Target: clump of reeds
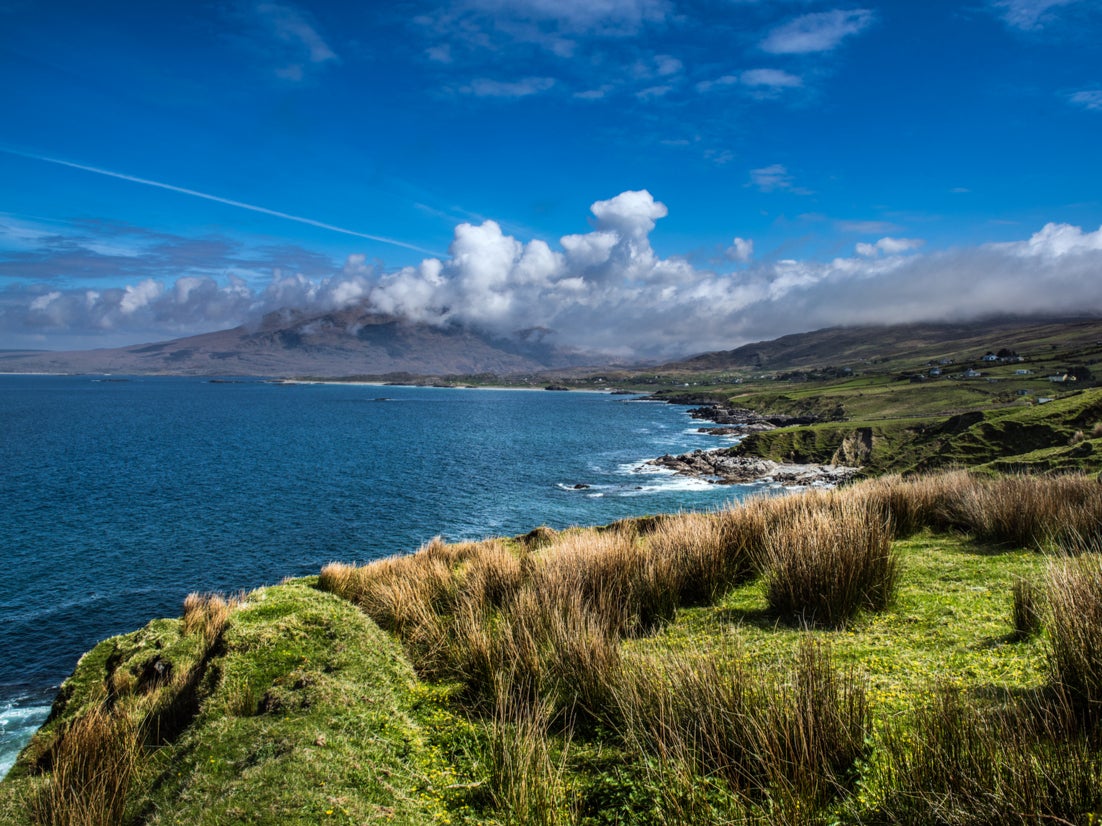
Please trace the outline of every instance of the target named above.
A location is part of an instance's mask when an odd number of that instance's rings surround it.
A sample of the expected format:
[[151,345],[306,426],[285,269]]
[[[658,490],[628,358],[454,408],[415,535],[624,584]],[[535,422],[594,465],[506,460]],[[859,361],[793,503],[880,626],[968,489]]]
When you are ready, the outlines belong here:
[[1043,610],[1044,600],[1043,589],[1029,579],[1019,578],[1012,584],[1012,615],[1013,635],[1015,639],[1023,640],[1035,635],[1041,630],[1043,619]]
[[1075,534],[1089,535],[1102,528],[1102,482],[1080,474],[1051,477],[1023,476],[1019,475],[977,481],[963,492],[957,505],[962,526],[981,539],[1026,547],[1062,541]]
[[671,619],[677,607],[677,595],[670,578],[677,574],[667,565],[655,564],[645,548],[633,538],[618,532],[605,533],[585,532],[567,536],[545,551],[534,567],[530,587],[543,594],[562,595],[578,594],[585,609],[600,619],[616,637],[630,636],[646,632]]
[[127,793],[137,773],[142,747],[138,727],[124,714],[109,710],[103,705],[97,705],[74,719],[56,738],[50,756],[50,770],[44,783],[30,800],[30,813],[34,823],[44,826],[113,826],[125,822]]
[[223,632],[235,602],[217,594],[202,594],[191,592],[185,599],[183,605],[182,630],[185,635],[198,634],[202,636],[207,647],[211,647]]
[[1080,717],[1096,723],[1102,720],[1102,553],[1102,541],[1095,539],[1091,545],[1095,552],[1060,559],[1050,565],[1046,585],[1046,592],[1049,608],[1047,650],[1047,661],[1051,681],[1067,698]]
[[[572,822],[569,791],[565,779],[569,740],[557,755],[548,732],[553,711],[545,702],[520,703],[508,688],[502,686],[490,720],[488,757],[491,793],[497,810],[502,814],[504,822],[513,826],[564,826]],[[509,674],[501,674],[501,680],[510,680]]]
[[720,659],[693,654],[672,655],[642,661],[629,671],[618,693],[625,739],[676,778],[688,770],[690,782],[678,784],[667,802],[677,812],[694,811],[701,802],[684,790],[720,778],[745,809],[752,804],[767,805],[775,822],[800,822],[801,816],[830,800],[851,784],[856,762],[866,752],[871,720],[863,684],[850,672],[836,671],[827,648],[805,640],[790,671],[778,676],[745,665],[740,659]]
[[788,621],[807,626],[842,627],[861,610],[880,610],[887,606],[894,595],[899,569],[898,560],[891,547],[892,527],[882,510],[859,500],[846,497],[834,497],[826,507],[798,511],[782,523],[774,525],[766,544],[766,600],[771,610]]
[[678,605],[698,605],[711,603],[735,585],[753,576],[756,545],[762,535],[752,513],[743,509],[732,509],[715,513],[690,513],[659,523],[647,540],[652,565],[665,569],[661,579],[676,594]]
[[890,516],[896,537],[905,537],[925,528],[939,530],[960,527],[959,502],[966,492],[979,483],[965,471],[952,471],[944,473],[905,477],[890,475],[867,481],[849,490],[848,495],[867,500],[871,506],[879,507]]
[[883,771],[880,801],[873,821],[921,826],[930,823],[963,824],[997,824],[1077,823],[1102,804],[1102,755],[1095,744],[1068,727],[1069,714],[1059,694],[1038,694],[1001,707],[983,707],[953,687],[940,685],[926,703],[918,708],[906,724],[893,726],[885,735],[879,763]]

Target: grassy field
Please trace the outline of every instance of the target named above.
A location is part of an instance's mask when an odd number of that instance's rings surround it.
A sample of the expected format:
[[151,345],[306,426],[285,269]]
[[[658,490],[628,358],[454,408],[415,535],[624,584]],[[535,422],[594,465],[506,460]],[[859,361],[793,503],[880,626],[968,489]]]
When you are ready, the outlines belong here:
[[329,565],[318,578],[288,582],[233,599],[191,596],[179,620],[161,620],[92,649],[66,684],[56,712],[0,787],[0,821],[16,824],[321,823],[671,824],[730,823],[1094,823],[1102,807],[1102,482],[1084,477],[988,479],[958,473],[933,477],[886,477],[839,491],[753,501],[730,511],[629,520],[599,529],[537,530],[523,537],[450,545],[435,540],[417,553],[363,566]]
[[[867,476],[888,472],[921,472],[954,467],[967,467],[975,471],[996,472],[1102,471],[1102,388],[1080,391],[1042,405],[976,410],[946,418],[922,417],[831,422],[749,434],[732,452],[784,461],[854,464],[864,466]],[[858,438],[869,446],[861,453],[847,452],[846,443]]]

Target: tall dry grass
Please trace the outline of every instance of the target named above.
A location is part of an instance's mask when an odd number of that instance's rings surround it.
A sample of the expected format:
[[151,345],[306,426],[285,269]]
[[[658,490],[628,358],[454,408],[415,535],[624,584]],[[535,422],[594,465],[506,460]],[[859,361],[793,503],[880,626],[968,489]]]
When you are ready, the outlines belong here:
[[898,560],[891,547],[892,533],[891,523],[880,510],[856,499],[833,497],[824,507],[797,512],[790,519],[774,527],[766,543],[766,566],[765,577],[766,599],[770,609],[791,622],[806,626],[842,627],[861,610],[880,610],[888,605],[894,593],[899,571]]
[[840,672],[833,666],[828,648],[805,640],[790,670],[779,676],[745,666],[740,658],[718,658],[689,653],[652,658],[633,664],[617,693],[625,741],[675,778],[681,777],[689,782],[675,784],[665,802],[670,820],[686,823],[704,802],[685,791],[694,784],[704,785],[719,777],[742,804],[737,816],[746,818],[752,806],[767,807],[773,823],[801,823],[813,810],[841,794],[853,783],[857,761],[866,753],[871,721],[864,685],[850,672]]
[[1026,698],[996,709],[982,706],[953,687],[939,686],[906,724],[898,724],[887,731],[878,763],[884,768],[878,784],[882,795],[874,821],[917,826],[934,823],[984,826],[991,824],[1081,823],[1086,812],[1098,812],[1102,802],[1102,754],[1097,743],[1068,727],[1072,712],[1064,706],[1059,693]]
[[905,537],[925,528],[937,530],[958,529],[962,527],[958,504],[968,491],[982,482],[965,471],[960,470],[935,474],[907,477],[888,475],[864,482],[847,490],[844,495],[866,500],[871,508],[877,507],[890,517],[896,537]]
[[759,547],[763,533],[757,511],[746,509],[732,509],[713,513],[688,513],[659,523],[647,539],[647,548],[652,559],[650,564],[661,569],[662,584],[676,595],[677,605],[695,605],[710,604],[732,587],[751,578],[755,572],[755,561],[760,554]]
[[140,767],[142,741],[139,728],[127,715],[110,710],[100,704],[74,719],[57,737],[50,755],[50,769],[43,784],[31,798],[29,808],[32,821],[41,826],[117,826],[125,821],[128,792]]
[[193,592],[188,594],[183,603],[182,630],[185,635],[194,634],[201,635],[207,647],[213,646],[223,632],[233,609],[241,603],[241,598],[228,599],[218,594],[201,594]]
[[956,504],[960,525],[980,539],[1026,547],[1063,542],[1075,535],[1094,535],[1102,531],[1102,484],[1097,479],[1081,475],[1070,475],[1043,477],[1018,475],[976,481],[962,492]]
[[1043,624],[1044,598],[1044,589],[1032,581],[1019,578],[1012,584],[1012,615],[1013,637],[1019,640],[1024,640],[1039,633]]
[[567,826],[573,822],[570,792],[565,782],[569,743],[557,750],[548,734],[553,710],[545,703],[517,703],[511,690],[501,688],[490,720],[488,758],[490,773],[490,786],[496,809],[507,826]]
[[1093,552],[1059,559],[1049,566],[1046,584],[1048,611],[1047,661],[1050,680],[1066,697],[1079,716],[1093,726],[1102,723],[1102,537],[1092,543]]

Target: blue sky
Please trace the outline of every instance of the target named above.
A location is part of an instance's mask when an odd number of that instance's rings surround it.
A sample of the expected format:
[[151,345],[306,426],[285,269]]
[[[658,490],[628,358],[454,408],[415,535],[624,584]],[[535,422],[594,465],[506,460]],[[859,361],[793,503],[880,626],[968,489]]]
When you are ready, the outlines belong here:
[[0,0],[0,347],[57,348],[111,346],[234,326],[284,306],[321,310],[359,301],[421,321],[465,324],[503,334],[545,326],[565,345],[645,358],[689,353],[831,324],[970,317],[999,312],[1097,312],[1102,309],[1102,5],[1093,0],[1001,0],[841,3],[825,0],[464,0],[442,3],[207,2],[79,3]]

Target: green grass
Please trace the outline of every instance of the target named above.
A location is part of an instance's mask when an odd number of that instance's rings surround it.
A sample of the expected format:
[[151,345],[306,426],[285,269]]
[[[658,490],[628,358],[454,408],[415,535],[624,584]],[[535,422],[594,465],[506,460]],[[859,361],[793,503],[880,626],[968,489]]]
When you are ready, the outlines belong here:
[[[858,420],[782,428],[748,435],[731,451],[783,461],[829,463],[845,463],[844,443],[856,433],[867,433],[871,440],[871,453],[859,457],[867,475],[889,472],[924,472],[942,468],[967,467],[977,472],[1054,471],[1102,471],[1102,440],[1095,433],[1095,425],[1102,420],[1102,389],[1090,389],[1041,405],[969,412],[942,419],[926,417]],[[1077,441],[1075,434],[1081,431],[1084,437]]]
[[[199,687],[194,714],[171,742],[146,746],[128,811],[130,822],[156,824],[429,823],[449,821],[441,790],[449,784],[450,769],[426,735],[422,722],[438,704],[434,695],[421,689],[398,644],[347,602],[316,590],[308,580],[257,590],[233,614]],[[137,669],[155,655],[181,669],[194,661],[194,648],[181,634],[178,620],[157,620],[142,630],[103,642],[83,659],[64,690],[72,694],[60,716],[37,735],[11,777],[0,785],[0,822],[29,824],[28,801],[43,780],[30,772],[33,756],[44,753],[63,724],[104,694],[105,674]]]
[[680,611],[678,620],[653,637],[630,643],[640,651],[729,649],[757,664],[772,666],[792,660],[802,638],[809,634],[829,643],[839,664],[854,666],[869,678],[871,697],[881,716],[893,714],[914,700],[913,688],[942,678],[967,689],[1017,690],[1039,686],[1044,676],[1042,647],[1039,641],[1015,642],[1012,635],[1012,587],[1017,578],[1041,581],[1045,560],[1032,550],[993,550],[976,544],[964,536],[925,533],[893,543],[902,569],[895,601],[887,611],[867,614],[847,629],[806,631],[789,628],[768,613],[762,584],[759,580],[734,589],[717,605]]
[[[417,554],[360,568],[329,566],[321,577],[261,589],[230,605],[224,626],[164,619],[95,647],[67,682],[56,718],[38,734],[0,790],[0,823],[234,824],[238,823],[573,824],[802,824],[927,823],[944,803],[947,823],[1085,821],[1102,813],[1102,733],[1093,710],[1097,668],[1099,554],[1088,536],[1067,591],[1061,616],[1077,627],[1073,666],[1087,677],[1072,685],[1053,664],[1053,614],[1043,609],[1039,633],[1016,634],[1013,595],[1022,582],[1038,584],[1042,603],[1052,600],[1052,560],[1036,548],[1015,546],[991,504],[987,543],[967,533],[920,531],[891,543],[900,570],[892,596],[830,628],[796,627],[769,607],[770,544],[803,531],[811,515],[837,520],[843,511],[882,521],[889,505],[899,519],[908,505],[928,524],[976,518],[964,505],[982,491],[1039,524],[1069,518],[1058,505],[1079,496],[1087,525],[1096,524],[1100,499],[1094,480],[980,480],[959,474],[928,480],[882,480],[832,494],[762,500],[735,511],[627,521],[612,527],[455,545],[434,541]],[[125,815],[104,819],[45,818],[43,804],[74,721],[106,710],[105,736],[139,730],[137,767],[125,779]],[[626,622],[621,614],[647,583],[669,581],[681,595],[649,623]],[[319,584],[363,602],[364,610],[318,588]],[[1073,705],[1059,705],[1061,679],[1075,696]],[[731,570],[716,565],[720,551],[740,560]],[[385,633],[363,611],[389,616]],[[691,583],[675,576],[670,565],[693,570]]]

